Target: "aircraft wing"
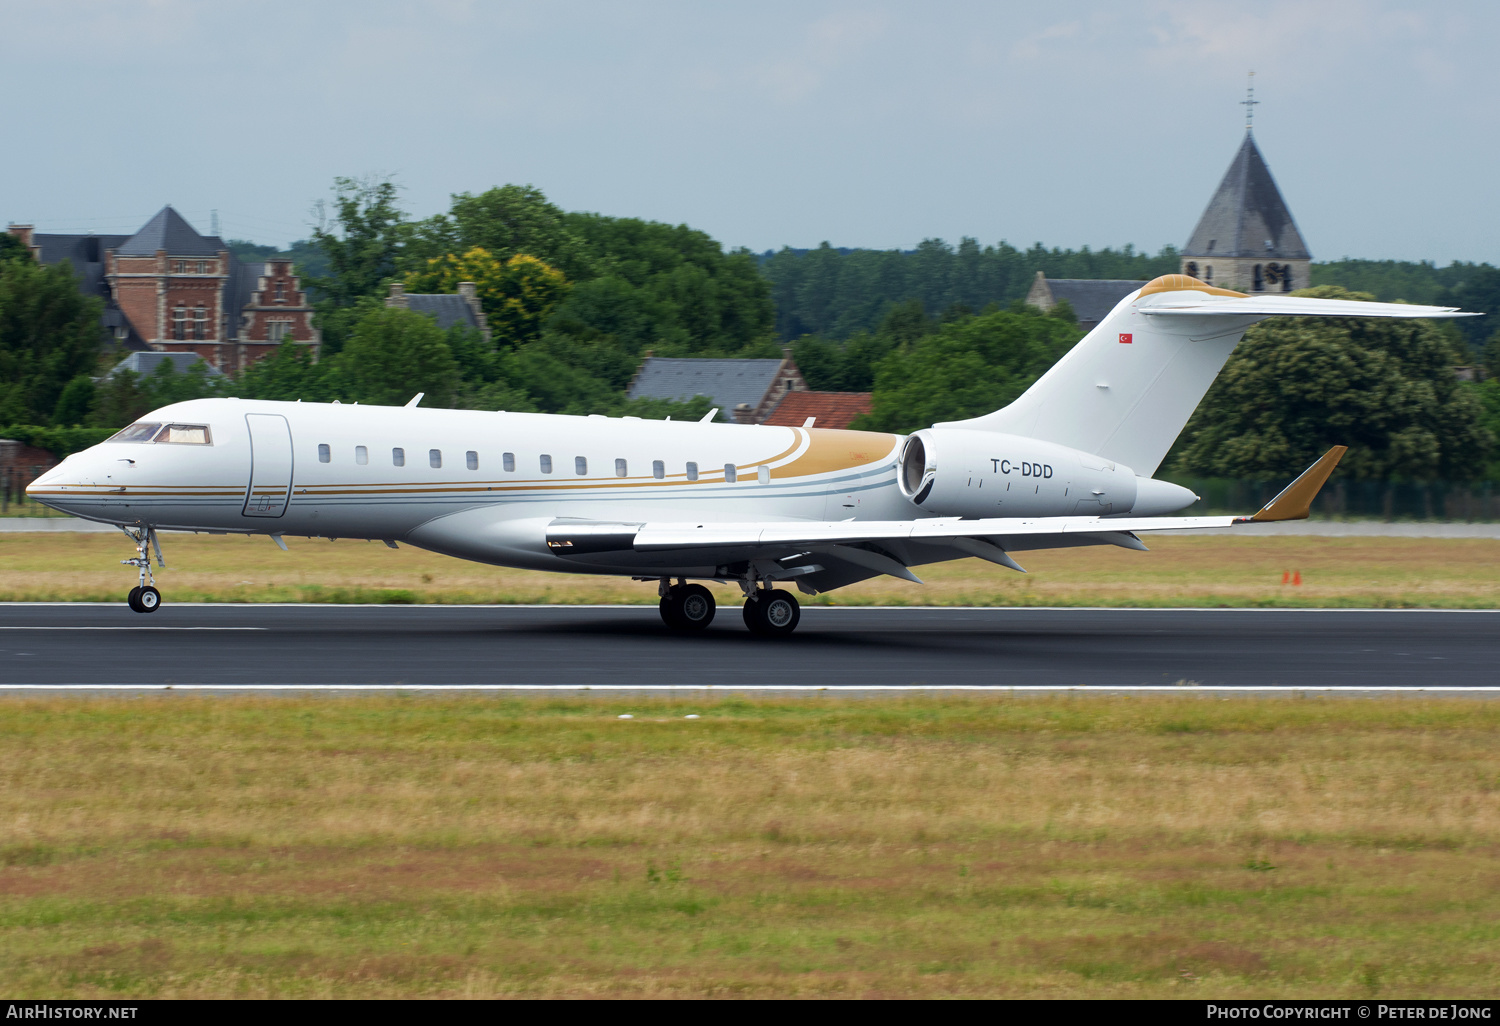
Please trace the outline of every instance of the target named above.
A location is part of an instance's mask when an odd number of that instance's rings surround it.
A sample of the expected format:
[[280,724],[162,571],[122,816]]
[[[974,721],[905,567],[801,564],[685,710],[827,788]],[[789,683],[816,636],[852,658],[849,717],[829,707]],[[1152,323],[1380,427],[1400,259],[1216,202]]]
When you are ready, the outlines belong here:
[[1242,298],[1202,297],[1189,293],[1174,293],[1158,302],[1146,301],[1139,305],[1140,312],[1154,316],[1192,316],[1215,315],[1238,316],[1314,316],[1337,317],[1425,318],[1446,318],[1479,316],[1483,314],[1462,312],[1458,308],[1272,295],[1253,295]]
[[586,520],[555,520],[547,527],[547,545],[559,557],[587,562],[614,562],[630,554],[663,564],[697,565],[750,564],[759,576],[773,580],[799,578],[813,590],[822,590],[885,573],[919,583],[909,566],[970,555],[1024,572],[1007,551],[1089,544],[1109,544],[1145,550],[1137,535],[1156,531],[1231,527],[1245,523],[1307,518],[1311,502],[1347,449],[1336,445],[1254,516],[1156,517],[931,518],[901,521],[783,521],[755,522],[669,521],[638,523],[609,523]]

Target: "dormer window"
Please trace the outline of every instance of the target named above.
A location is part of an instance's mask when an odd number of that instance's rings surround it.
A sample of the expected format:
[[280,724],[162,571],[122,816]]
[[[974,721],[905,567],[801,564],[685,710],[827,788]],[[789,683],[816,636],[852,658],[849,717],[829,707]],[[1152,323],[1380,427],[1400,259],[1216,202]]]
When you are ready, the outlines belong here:
[[1210,239],[1207,245],[1207,252],[1211,253],[1214,251],[1216,240]]

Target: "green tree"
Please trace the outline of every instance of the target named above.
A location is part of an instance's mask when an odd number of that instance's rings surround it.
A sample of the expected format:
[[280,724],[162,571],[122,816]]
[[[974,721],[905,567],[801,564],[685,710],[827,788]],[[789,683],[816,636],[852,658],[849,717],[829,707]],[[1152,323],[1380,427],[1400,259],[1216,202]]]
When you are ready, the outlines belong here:
[[[1463,357],[1451,333],[1434,322],[1316,318],[1279,318],[1260,323],[1248,331],[1186,428],[1173,461],[1174,469],[1193,474],[1277,480],[1298,474],[1333,444],[1350,446],[1339,472],[1357,480],[1466,481],[1479,476],[1495,439],[1482,425],[1482,407],[1473,390],[1463,388],[1451,370]],[[1372,299],[1334,286],[1320,286],[1294,294],[1335,299]]]
[[1137,253],[1133,247],[1071,250],[1048,249],[1038,244],[1024,251],[1004,242],[984,247],[972,238],[963,238],[956,248],[940,239],[926,239],[911,251],[884,251],[834,248],[826,242],[812,250],[785,249],[764,255],[761,264],[775,299],[776,334],[787,341],[814,334],[834,341],[876,329],[892,307],[917,300],[925,311],[947,311],[959,306],[981,311],[992,304],[1004,307],[1025,296],[1039,270],[1051,278],[1100,278],[1146,280],[1179,270],[1179,251],[1168,245],[1155,254]]
[[230,389],[237,397],[269,400],[327,402],[339,397],[337,381],[331,371],[334,365],[332,361],[315,361],[310,346],[288,341],[282,343],[274,352],[253,364],[241,373]]
[[852,425],[866,429],[909,432],[943,421],[970,417],[994,411],[1015,399],[1082,336],[1079,330],[1064,320],[1024,308],[983,314],[955,320],[898,347],[878,365],[874,384],[872,412]]
[[334,368],[347,398],[369,404],[403,405],[417,392],[426,392],[426,406],[449,407],[460,383],[457,366],[442,331],[431,317],[407,310],[383,307],[366,315],[356,324]]
[[0,233],[0,261],[16,259],[31,260],[30,252],[18,237],[7,231]]
[[87,374],[75,376],[63,389],[51,418],[53,424],[59,426],[79,426],[90,422],[90,416],[96,400],[96,389],[93,379]]
[[412,293],[454,294],[461,282],[473,282],[496,344],[513,346],[536,341],[544,323],[569,290],[569,282],[561,272],[539,259],[526,253],[519,253],[502,260],[481,247],[473,247],[461,255],[449,254],[429,260],[423,268],[408,273],[405,284]]
[[[648,343],[664,355],[728,355],[771,336],[774,320],[769,284],[761,274],[753,255],[742,249],[725,254],[719,243],[706,234],[690,227],[572,212],[564,218],[567,229],[580,240],[612,302],[600,302],[600,292],[579,287],[559,311],[555,322],[559,329],[586,338],[606,337],[636,353]],[[613,311],[614,300],[622,300],[636,322],[627,331]]]
[[412,225],[407,255],[408,267],[415,269],[436,257],[481,247],[501,262],[524,253],[560,268],[571,278],[588,278],[596,276],[581,241],[568,230],[565,213],[547,200],[544,194],[533,186],[506,185],[492,188],[476,196],[468,192],[452,195],[449,212]]
[[81,294],[68,262],[43,267],[28,259],[0,260],[0,423],[48,424],[69,381],[95,371],[100,355],[102,302]]
[[[1466,383],[1464,387],[1480,405],[1482,426],[1496,439],[1500,439],[1500,378],[1492,378],[1478,383]],[[1491,481],[1500,481],[1500,448],[1492,447],[1489,454],[1490,459],[1484,474],[1485,478]]]
[[[152,410],[175,403],[224,394],[227,379],[212,374],[207,364],[198,360],[179,373],[171,361],[162,361],[152,374],[144,377],[125,369],[113,371],[92,389],[92,400],[88,421],[91,426],[119,428],[140,419]],[[78,383],[76,379],[68,385],[70,390]]]
[[341,348],[361,316],[349,311],[377,297],[384,283],[395,276],[404,241],[410,236],[404,214],[396,204],[396,186],[389,180],[336,177],[332,213],[320,202],[321,223],[312,232],[313,241],[328,261],[327,273],[307,276],[303,284],[318,292],[317,316],[325,351],[332,354]]

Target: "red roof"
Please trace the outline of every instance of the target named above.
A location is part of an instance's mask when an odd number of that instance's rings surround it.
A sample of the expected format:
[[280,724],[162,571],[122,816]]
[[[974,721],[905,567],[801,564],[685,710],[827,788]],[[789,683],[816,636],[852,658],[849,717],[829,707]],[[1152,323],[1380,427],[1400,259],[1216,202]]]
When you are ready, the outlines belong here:
[[818,428],[846,428],[856,416],[872,412],[872,393],[794,391],[786,394],[764,423],[771,425],[801,427],[810,416],[816,418],[814,426]]

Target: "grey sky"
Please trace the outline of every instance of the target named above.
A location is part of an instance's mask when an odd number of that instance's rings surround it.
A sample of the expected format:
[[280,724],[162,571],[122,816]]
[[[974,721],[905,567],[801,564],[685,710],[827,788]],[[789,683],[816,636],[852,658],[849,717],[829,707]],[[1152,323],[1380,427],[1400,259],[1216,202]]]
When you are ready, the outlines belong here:
[[678,2],[571,1],[141,2],[0,0],[7,82],[0,98],[7,157],[0,165],[0,218],[55,230],[131,231],[169,201],[206,232],[210,208],[219,209],[224,234],[280,244],[305,235],[310,208],[337,175],[394,174],[408,210],[421,217],[446,208],[448,193],[532,182],[562,207],[691,224],[732,246],[835,245],[906,248],[929,236],[1074,246],[1183,244],[1241,138],[1246,69],[1257,70],[1257,139],[1317,260],[1341,257],[1500,260],[1495,175],[1500,138],[1500,5],[1490,1],[1305,0],[1113,2]]

